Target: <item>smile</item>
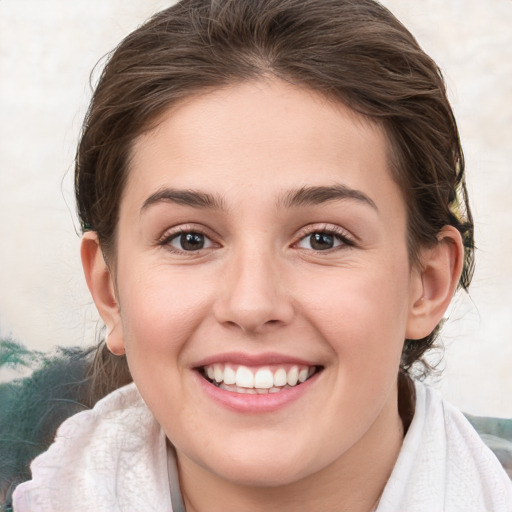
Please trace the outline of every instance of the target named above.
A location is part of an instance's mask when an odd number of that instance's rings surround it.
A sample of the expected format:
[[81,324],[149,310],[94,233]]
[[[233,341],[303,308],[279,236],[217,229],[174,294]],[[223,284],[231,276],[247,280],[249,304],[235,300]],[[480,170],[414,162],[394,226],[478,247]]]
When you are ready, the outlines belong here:
[[200,371],[203,377],[211,383],[222,389],[236,393],[255,394],[262,394],[277,393],[283,390],[295,387],[305,382],[316,373],[321,368],[316,366],[290,365],[263,366],[261,367],[250,367],[242,365],[216,363],[202,367]]

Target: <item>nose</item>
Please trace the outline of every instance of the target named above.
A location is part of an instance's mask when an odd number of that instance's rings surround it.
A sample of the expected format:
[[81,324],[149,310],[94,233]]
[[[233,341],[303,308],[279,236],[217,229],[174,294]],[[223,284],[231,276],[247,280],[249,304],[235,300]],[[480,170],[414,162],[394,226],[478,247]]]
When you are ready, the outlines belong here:
[[294,316],[294,310],[291,298],[275,255],[247,250],[243,253],[232,254],[232,261],[226,269],[223,284],[214,306],[214,313],[218,322],[227,326],[236,327],[247,333],[263,333],[276,327],[288,324]]

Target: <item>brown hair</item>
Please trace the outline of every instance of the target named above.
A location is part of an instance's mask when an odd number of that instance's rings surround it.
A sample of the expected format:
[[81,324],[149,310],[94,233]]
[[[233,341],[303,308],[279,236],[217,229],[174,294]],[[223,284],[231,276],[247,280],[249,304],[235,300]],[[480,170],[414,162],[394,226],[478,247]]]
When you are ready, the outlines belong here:
[[[464,179],[464,162],[456,124],[448,99],[440,70],[407,30],[387,9],[372,0],[184,0],[156,15],[122,41],[112,54],[101,76],[88,111],[76,157],[76,199],[83,230],[96,230],[107,262],[115,266],[115,242],[119,205],[126,179],[131,145],[136,137],[151,126],[164,109],[184,98],[208,89],[264,77],[275,77],[312,89],[341,102],[383,126],[390,142],[390,167],[406,201],[408,212],[408,243],[411,262],[415,262],[419,247],[437,243],[437,235],[444,225],[453,225],[461,233],[465,247],[465,263],[460,285],[467,290],[473,269],[473,228]],[[104,347],[98,352],[97,367],[101,369],[103,394],[130,380],[126,362],[109,355]],[[405,340],[400,370],[407,372],[433,344],[439,328],[422,340]]]

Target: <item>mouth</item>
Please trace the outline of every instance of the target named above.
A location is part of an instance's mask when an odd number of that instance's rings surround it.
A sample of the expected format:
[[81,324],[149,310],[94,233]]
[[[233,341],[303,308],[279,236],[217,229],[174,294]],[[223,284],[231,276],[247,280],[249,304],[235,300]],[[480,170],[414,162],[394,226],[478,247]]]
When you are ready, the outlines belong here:
[[206,380],[217,387],[234,393],[249,394],[263,394],[278,393],[299,386],[321,371],[322,366],[290,365],[268,365],[255,367],[225,363],[215,363],[198,368],[200,375]]

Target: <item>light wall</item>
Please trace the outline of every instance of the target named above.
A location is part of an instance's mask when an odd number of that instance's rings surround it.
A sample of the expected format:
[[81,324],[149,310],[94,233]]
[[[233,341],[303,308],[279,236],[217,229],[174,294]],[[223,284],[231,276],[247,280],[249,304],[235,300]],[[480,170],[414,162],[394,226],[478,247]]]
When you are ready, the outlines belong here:
[[[48,350],[55,345],[87,345],[93,342],[97,317],[81,275],[72,190],[73,154],[90,93],[89,74],[99,58],[115,46],[120,39],[152,13],[171,4],[166,0],[1,0],[0,11],[0,335],[11,335],[31,347]],[[385,4],[405,23],[444,71],[465,147],[470,192],[476,221],[477,267],[470,298],[460,296],[455,302],[443,337],[446,347],[443,378],[435,384],[442,388],[443,394],[460,407],[471,413],[512,417],[512,32],[512,0],[385,0]]]

